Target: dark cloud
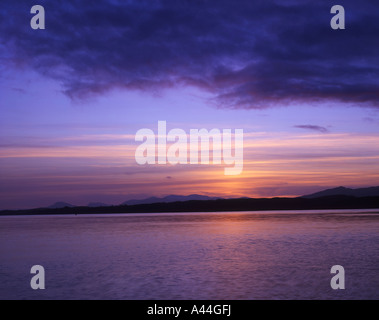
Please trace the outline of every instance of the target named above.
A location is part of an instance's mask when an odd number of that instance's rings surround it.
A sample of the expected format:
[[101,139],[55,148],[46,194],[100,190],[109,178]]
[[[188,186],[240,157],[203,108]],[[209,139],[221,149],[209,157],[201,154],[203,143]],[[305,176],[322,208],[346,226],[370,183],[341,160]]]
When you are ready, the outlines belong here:
[[367,0],[359,1],[348,0],[340,1],[346,11],[346,30],[331,30],[330,25],[330,9],[336,1],[279,0],[275,1],[261,0],[218,1],[200,0],[102,0],[38,1],[46,10],[46,30],[32,30],[29,25],[31,16],[30,9],[35,1],[20,0],[16,1],[3,0],[0,10],[0,59],[2,63],[17,65],[28,65],[42,74],[60,81],[66,94],[73,98],[80,98],[118,88],[153,91],[176,86],[191,85],[213,92],[217,106],[237,108],[260,108],[293,103],[341,102],[358,105],[379,106],[379,23],[379,12],[375,3]]
[[326,128],[322,126],[314,125],[296,125],[293,127],[297,128],[302,129],[315,131],[323,133],[327,133],[329,130]]

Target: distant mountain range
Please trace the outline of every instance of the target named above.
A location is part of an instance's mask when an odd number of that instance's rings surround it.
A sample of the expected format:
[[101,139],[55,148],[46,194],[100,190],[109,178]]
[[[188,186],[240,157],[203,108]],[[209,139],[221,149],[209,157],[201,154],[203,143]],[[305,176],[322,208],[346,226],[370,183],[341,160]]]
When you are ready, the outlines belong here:
[[72,214],[76,215],[80,214],[133,213],[204,212],[247,211],[288,210],[314,210],[337,209],[372,209],[379,210],[379,187],[353,189],[342,187],[330,189],[301,197],[291,198],[283,198],[279,197],[271,198],[239,198],[227,199],[197,195],[182,196],[172,195],[161,198],[153,197],[141,200],[129,200],[120,205],[108,205],[98,202],[91,203],[87,206],[77,206],[64,202],[58,202],[48,207],[42,208],[19,210],[6,210],[0,211],[0,215],[28,215],[51,214]]
[[[339,187],[325,190],[312,194],[303,196],[298,198],[313,199],[334,196],[347,196],[360,198],[363,197],[379,197],[379,185],[378,187],[374,187],[353,189],[344,187]],[[120,206],[128,206],[143,205],[159,203],[169,203],[191,201],[197,201],[218,200],[223,198],[217,197],[210,197],[202,195],[193,194],[188,196],[176,195],[171,195],[164,197],[160,198],[156,197],[151,197],[144,199],[138,200],[134,199],[123,202]],[[52,209],[73,208],[77,206],[64,202],[58,202],[46,208]],[[99,202],[92,202],[87,205],[87,207],[94,208],[107,207],[111,207],[111,205]]]
[[232,212],[255,211],[300,210],[353,209],[373,209],[379,213],[379,196],[363,197],[358,197],[342,195],[336,195],[334,196],[326,196],[319,198],[306,198],[302,197],[292,198],[241,198],[237,199],[199,200],[154,203],[148,204],[124,205],[104,207],[91,207],[85,206],[79,207],[49,208],[41,208],[25,210],[6,210],[0,211],[0,216],[9,215],[41,215],[66,214],[75,215],[87,214],[148,213],[164,213],[187,212]]
[[[47,208],[54,209],[67,208],[65,207],[71,208],[78,207],[78,206],[70,204],[71,203],[61,202],[57,202],[53,204],[47,207]],[[107,207],[111,205],[109,205],[104,203],[96,202],[92,202],[87,205],[87,207],[97,208],[95,207]]]
[[77,206],[64,202],[57,202],[53,204],[47,207],[51,209],[56,209],[68,207],[71,208],[75,207]]
[[162,198],[152,197],[146,199],[138,200],[130,200],[123,203],[120,205],[136,205],[143,204],[162,203],[181,202],[181,201],[202,200],[214,200],[221,199],[218,197],[210,197],[201,195],[193,194],[188,196],[174,195],[170,195]]
[[338,187],[336,188],[328,189],[323,191],[308,195],[301,197],[304,198],[311,199],[330,196],[337,196],[344,195],[342,196],[364,197],[370,197],[379,196],[379,187],[375,187],[363,188],[354,189],[343,187]]
[[[131,206],[132,205],[148,204],[159,203],[166,203],[179,202],[195,200],[214,200],[221,199],[218,197],[211,197],[195,194],[187,196],[175,195],[171,195],[161,198],[155,197],[151,197],[146,199],[136,200],[135,199],[126,201],[121,204],[122,206],[127,205]],[[47,207],[53,209],[63,208],[67,207],[72,208],[77,206],[64,202],[59,202]],[[112,205],[99,202],[93,202],[86,205],[93,208],[99,207],[108,207]]]

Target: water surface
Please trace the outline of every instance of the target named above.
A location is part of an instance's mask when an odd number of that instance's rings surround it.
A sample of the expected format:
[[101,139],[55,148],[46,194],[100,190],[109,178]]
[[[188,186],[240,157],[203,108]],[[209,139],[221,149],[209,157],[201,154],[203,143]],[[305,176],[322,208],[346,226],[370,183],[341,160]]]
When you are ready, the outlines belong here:
[[[192,213],[61,216],[30,216],[0,217],[0,299],[216,299],[379,299],[379,210],[332,210],[326,211],[315,211],[216,213]],[[46,290],[31,290],[30,285],[30,270],[33,265],[43,265],[46,271]],[[346,273],[346,290],[332,290],[330,286],[330,270],[333,265],[343,265]]]

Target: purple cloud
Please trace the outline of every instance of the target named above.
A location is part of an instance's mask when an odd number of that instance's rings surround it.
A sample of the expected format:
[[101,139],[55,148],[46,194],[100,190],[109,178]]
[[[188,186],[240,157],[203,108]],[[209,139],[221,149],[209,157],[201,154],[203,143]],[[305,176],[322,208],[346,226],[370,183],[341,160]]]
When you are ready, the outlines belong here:
[[101,94],[115,88],[150,91],[185,85],[196,86],[213,93],[215,103],[219,106],[235,108],[264,108],[283,104],[300,103],[334,102],[379,107],[379,43],[376,38],[379,33],[379,12],[375,3],[367,1],[344,0],[347,28],[339,31],[330,29],[331,3],[297,0],[278,1],[220,0],[216,2],[196,0],[149,0],[122,1],[106,0],[38,1],[46,9],[46,30],[33,30],[29,27],[30,9],[34,2],[26,0],[13,1],[4,0],[0,9],[0,59],[8,65],[27,65],[42,74],[60,82],[65,93],[74,99]]

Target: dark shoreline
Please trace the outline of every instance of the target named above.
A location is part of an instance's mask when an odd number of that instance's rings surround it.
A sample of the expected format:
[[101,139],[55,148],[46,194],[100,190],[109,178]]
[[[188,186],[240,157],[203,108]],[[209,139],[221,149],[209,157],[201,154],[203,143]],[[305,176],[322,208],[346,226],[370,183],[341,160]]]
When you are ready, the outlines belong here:
[[230,199],[206,200],[195,200],[179,202],[130,205],[99,207],[69,207],[53,209],[49,208],[42,208],[23,210],[8,210],[0,211],[0,216],[37,215],[66,215],[101,214],[154,213],[202,212],[227,212],[260,211],[269,211],[273,210],[277,211],[290,210],[323,210],[346,209],[379,209],[379,197],[362,197],[340,196],[329,196],[326,197],[310,199],[304,198],[262,198],[256,199],[252,198]]

